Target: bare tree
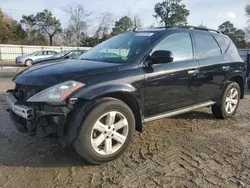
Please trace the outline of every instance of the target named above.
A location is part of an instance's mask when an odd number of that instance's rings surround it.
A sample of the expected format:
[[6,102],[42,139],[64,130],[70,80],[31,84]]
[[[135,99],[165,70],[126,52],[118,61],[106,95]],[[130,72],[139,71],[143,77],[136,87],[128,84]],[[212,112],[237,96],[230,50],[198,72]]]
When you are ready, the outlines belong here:
[[247,25],[244,29],[244,31],[246,35],[244,36],[246,36],[246,40],[248,44],[248,48],[249,47],[250,39],[250,5],[246,5],[245,10],[247,18],[248,16]]
[[91,17],[92,13],[85,11],[84,6],[81,4],[74,4],[72,5],[68,5],[62,9],[69,17],[69,26],[67,30],[70,30],[73,35],[74,46],[78,46],[82,43],[80,42],[82,38],[82,37],[86,36],[87,28],[89,24],[90,20],[90,15]]
[[138,28],[142,27],[141,19],[140,18],[138,14],[134,16],[133,24],[133,28],[134,30]]
[[103,13],[101,17],[98,18],[99,22],[97,29],[95,33],[96,38],[97,37],[98,42],[99,44],[99,39],[104,36],[109,34],[110,31],[113,23],[114,22],[113,15],[113,14],[109,12],[104,12],[106,13]]

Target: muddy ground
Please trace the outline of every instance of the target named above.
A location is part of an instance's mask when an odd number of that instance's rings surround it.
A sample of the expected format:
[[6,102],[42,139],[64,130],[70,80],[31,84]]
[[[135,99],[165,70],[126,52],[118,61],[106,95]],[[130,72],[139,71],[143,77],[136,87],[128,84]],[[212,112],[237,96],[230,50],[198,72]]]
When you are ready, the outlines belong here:
[[[245,99],[241,101],[240,107],[236,115],[231,120],[216,120],[212,115],[210,109],[206,108],[190,113],[172,118],[159,120],[151,123],[145,124],[145,130],[142,134],[136,133],[131,147],[124,155],[115,161],[99,166],[90,166],[86,165],[71,147],[64,148],[57,144],[56,140],[51,138],[40,140],[18,132],[8,118],[8,113],[4,110],[7,106],[3,95],[0,95],[0,187],[32,187],[36,188],[41,187],[143,187],[188,187],[192,188],[197,187],[250,187],[250,115],[249,111],[250,103],[250,96],[246,95]],[[9,79],[0,78],[0,90],[2,94],[8,88],[13,86]]]

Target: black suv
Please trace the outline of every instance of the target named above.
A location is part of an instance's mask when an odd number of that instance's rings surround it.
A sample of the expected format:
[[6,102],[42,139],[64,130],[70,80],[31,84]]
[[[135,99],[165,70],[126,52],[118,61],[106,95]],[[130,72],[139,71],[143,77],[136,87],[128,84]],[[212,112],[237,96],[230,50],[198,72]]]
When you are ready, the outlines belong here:
[[102,43],[80,56],[81,59],[73,60],[66,60],[59,63],[51,63],[34,66],[16,75],[13,79],[16,85],[15,89],[7,91],[7,100],[10,107],[10,117],[20,131],[41,137],[52,135],[56,135],[74,146],[77,152],[88,162],[98,164],[110,161],[121,155],[130,145],[135,130],[142,131],[142,123],[176,115],[190,111],[198,108],[211,106],[214,117],[223,119],[231,117],[236,111],[240,100],[244,97],[245,66],[233,42],[226,36],[215,30],[184,26],[163,28],[154,28],[125,33],[114,37]]

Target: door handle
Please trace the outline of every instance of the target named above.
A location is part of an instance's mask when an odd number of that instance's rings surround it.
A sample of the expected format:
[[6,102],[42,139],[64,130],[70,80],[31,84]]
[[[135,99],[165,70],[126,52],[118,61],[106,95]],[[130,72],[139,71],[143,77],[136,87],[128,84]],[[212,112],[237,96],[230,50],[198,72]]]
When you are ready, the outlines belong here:
[[195,75],[199,73],[200,72],[196,69],[194,70],[192,70],[188,71],[188,74],[191,75]]
[[223,71],[228,71],[230,68],[230,66],[224,66],[222,67]]

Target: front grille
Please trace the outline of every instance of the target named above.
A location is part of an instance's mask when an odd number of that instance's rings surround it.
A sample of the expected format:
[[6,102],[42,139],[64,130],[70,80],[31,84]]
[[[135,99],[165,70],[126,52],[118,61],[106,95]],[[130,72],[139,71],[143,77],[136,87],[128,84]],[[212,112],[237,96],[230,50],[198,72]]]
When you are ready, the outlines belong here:
[[31,97],[42,90],[43,90],[43,88],[34,86],[21,85],[17,84],[15,88],[14,95],[18,101],[26,101]]

